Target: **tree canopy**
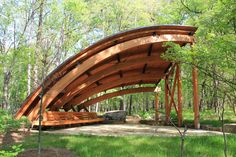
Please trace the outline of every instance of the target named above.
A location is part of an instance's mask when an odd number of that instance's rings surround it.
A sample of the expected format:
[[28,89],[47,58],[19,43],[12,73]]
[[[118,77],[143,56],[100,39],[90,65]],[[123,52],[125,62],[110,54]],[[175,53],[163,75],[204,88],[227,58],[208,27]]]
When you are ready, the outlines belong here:
[[[193,45],[188,45],[181,47],[172,43],[166,43],[171,47],[168,52],[164,57],[182,63],[183,69],[183,80],[184,106],[191,105],[192,94],[191,93],[191,66],[195,65],[199,68],[200,104],[201,108],[213,108],[217,110],[224,98],[227,98],[227,106],[236,110],[236,70],[236,19],[235,15],[236,11],[236,4],[234,0],[179,0],[175,1],[169,0],[81,0],[67,0],[63,1],[49,0],[41,0],[37,1],[33,0],[18,1],[10,0],[6,1],[2,0],[0,4],[0,74],[0,103],[4,109],[9,109],[14,113],[20,106],[24,99],[36,88],[40,85],[42,78],[65,60],[100,39],[118,32],[134,28],[145,26],[169,24],[190,25],[199,27],[196,33],[196,43]],[[154,96],[145,92],[142,96],[133,94],[132,102],[135,104],[147,103],[151,104]],[[102,102],[101,105],[105,105],[111,102],[116,107],[123,101],[128,105],[132,99],[124,96]],[[161,96],[161,101],[163,104],[163,96]]]

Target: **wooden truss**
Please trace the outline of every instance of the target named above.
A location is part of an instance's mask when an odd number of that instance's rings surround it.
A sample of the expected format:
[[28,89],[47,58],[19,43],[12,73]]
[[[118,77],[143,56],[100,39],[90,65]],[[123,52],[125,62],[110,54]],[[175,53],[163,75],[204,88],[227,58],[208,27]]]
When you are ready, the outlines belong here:
[[[164,77],[165,83],[165,118],[166,116],[165,123],[169,125],[171,118],[170,116],[172,108],[174,108],[178,118],[178,127],[182,126],[183,119],[182,110],[182,87],[181,72],[181,68],[180,64],[176,63],[170,68],[170,69],[166,76]],[[200,128],[199,117],[199,107],[198,88],[197,69],[194,65],[192,74],[193,82],[193,98],[194,118],[194,126],[197,130],[198,129]],[[158,120],[158,95],[157,93],[155,97],[156,115],[156,120]]]
[[[194,42],[194,34],[197,28],[189,26],[174,26],[154,26],[135,29],[117,34],[104,39],[90,46],[74,56],[68,59],[47,76],[43,83],[44,89],[44,95],[42,99],[42,110],[44,113],[50,111],[56,116],[62,115],[54,112],[59,112],[63,110],[67,111],[71,110],[76,111],[76,106],[79,109],[88,107],[94,103],[115,96],[123,94],[143,92],[150,92],[150,88],[131,89],[101,96],[93,100],[87,100],[90,98],[99,93],[111,89],[133,85],[146,84],[151,84],[155,85],[159,83],[162,78],[165,77],[165,91],[167,122],[172,108],[174,107],[179,117],[179,127],[182,123],[182,100],[180,67],[177,63],[170,67],[174,63],[162,59],[161,54],[165,52],[167,47],[163,46],[163,43],[168,42],[173,42],[183,46]],[[31,122],[38,120],[40,105],[40,95],[42,92],[42,86],[39,86],[23,103],[16,115],[15,118],[18,119],[25,115]],[[197,80],[195,80],[194,87],[197,86]],[[197,100],[197,88],[196,88],[195,95]],[[196,70],[192,72],[196,77]],[[196,113],[198,109],[196,104],[195,109]],[[196,114],[196,119],[199,119],[199,115]],[[178,98],[177,102],[175,99],[176,95]],[[158,101],[156,101],[156,106],[158,106]],[[198,104],[198,100],[193,103]],[[177,88],[177,96],[175,93]]]
[[[174,64],[171,68],[169,72],[165,77],[165,108],[166,120],[166,124],[169,124],[170,120],[170,117],[171,109],[174,107],[178,117],[178,126],[182,126],[182,89],[181,72],[180,65],[178,64]],[[175,97],[177,91],[177,99],[177,101]],[[172,76],[172,80],[171,78]],[[177,87],[177,90],[176,89]]]

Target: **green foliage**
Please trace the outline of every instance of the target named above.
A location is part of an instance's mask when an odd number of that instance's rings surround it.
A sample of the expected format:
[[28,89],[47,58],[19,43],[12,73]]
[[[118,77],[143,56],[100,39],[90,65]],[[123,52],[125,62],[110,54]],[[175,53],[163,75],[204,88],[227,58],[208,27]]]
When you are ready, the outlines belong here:
[[20,145],[16,145],[12,146],[9,150],[0,150],[0,157],[15,157],[21,152],[25,149],[22,148],[22,144],[18,144]]
[[[42,34],[42,43],[38,51],[38,45],[37,41],[39,12],[40,1],[33,2],[29,1],[20,2],[16,1],[3,2],[0,6],[0,74],[0,89],[4,89],[3,86],[7,84],[8,88],[7,95],[10,110],[13,114],[20,106],[20,105],[27,96],[27,83],[31,87],[31,91],[37,87],[40,83],[42,75],[41,70],[45,68],[47,74],[54,69],[67,58],[77,53],[82,49],[103,38],[112,34],[134,28],[145,26],[168,24],[190,25],[199,27],[195,35],[197,42],[193,45],[187,45],[183,47],[173,43],[166,43],[169,48],[164,58],[182,63],[183,89],[183,104],[184,108],[192,105],[192,93],[191,72],[193,63],[199,67],[199,89],[201,103],[203,108],[216,108],[223,102],[224,92],[227,96],[225,104],[232,107],[236,100],[235,94],[236,86],[236,75],[235,71],[236,67],[236,57],[235,53],[236,45],[236,27],[235,12],[236,4],[234,0],[183,0],[179,1],[167,0],[103,0],[71,0],[59,1],[53,0],[51,1],[44,1],[43,9]],[[144,100],[148,97],[147,103],[151,104],[154,99],[153,94],[150,93],[146,94],[132,94],[133,98],[134,114],[143,111]],[[118,109],[122,99],[128,106],[129,102],[129,96],[124,96],[101,102],[101,106],[106,108],[110,105],[114,108]],[[3,104],[4,90],[0,90],[0,104]],[[11,73],[9,83],[5,83],[7,71]],[[164,92],[160,93],[160,103],[164,103]],[[38,82],[35,81],[36,76],[35,67],[39,67],[38,74]],[[145,114],[141,113],[143,117],[148,117],[149,113]],[[164,83],[160,81],[160,87],[163,87]]]
[[[203,125],[209,125],[215,127],[221,127],[222,123],[221,119],[220,119],[218,114],[211,110],[205,110],[200,112],[200,124]],[[184,124],[193,124],[194,118],[194,114],[192,110],[190,109],[185,109],[183,112]],[[232,111],[228,109],[225,110],[224,119],[224,123],[235,123],[236,121],[236,117]],[[174,113],[173,112],[173,117],[177,120],[176,114]]]
[[[120,137],[106,136],[108,137],[103,136],[77,135],[72,136],[64,135],[43,134],[43,139],[42,144],[45,148],[49,147],[64,148],[68,149],[72,151],[78,156],[89,157],[93,156],[100,157],[134,157],[144,157],[179,157],[179,152],[180,150],[178,146],[180,142],[180,137],[150,136],[126,136]],[[223,157],[223,140],[221,136],[187,136],[185,140],[185,145],[184,152],[185,156],[198,157]],[[236,135],[227,135],[228,151],[228,157],[234,157],[236,153],[235,145]],[[36,136],[29,136],[23,144],[23,149],[33,148],[37,148]]]
[[140,111],[135,114],[139,115],[142,119],[153,119],[155,115],[155,111],[154,110],[150,110],[148,111],[144,111],[146,112]]
[[27,118],[25,117],[23,117],[19,120],[15,120],[10,113],[1,109],[0,110],[0,133],[6,132],[9,131],[15,130],[19,128],[24,124],[26,128],[29,124],[29,122]]

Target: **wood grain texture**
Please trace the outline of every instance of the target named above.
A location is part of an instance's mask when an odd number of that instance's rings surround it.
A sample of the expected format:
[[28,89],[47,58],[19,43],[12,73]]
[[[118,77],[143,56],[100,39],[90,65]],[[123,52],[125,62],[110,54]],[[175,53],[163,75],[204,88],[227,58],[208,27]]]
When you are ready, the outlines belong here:
[[[139,48],[154,44],[153,45],[154,48],[156,43],[162,44],[163,42],[172,41],[178,43],[192,43],[194,39],[193,35],[197,28],[189,26],[153,26],[149,27],[140,28],[120,33],[106,38],[85,49],[81,52],[72,57],[67,60],[52,72],[47,77],[44,82],[46,94],[44,95],[43,102],[43,111],[47,108],[49,104],[57,99],[58,94],[63,93],[68,93],[73,90],[77,86],[70,86],[73,81],[74,83],[76,79],[81,77],[84,73],[90,69],[94,69],[94,73],[98,65],[103,62],[107,63],[103,65],[109,64],[108,59],[118,54],[130,53],[127,51],[133,48]],[[39,86],[25,101],[22,105],[14,118],[18,119],[24,115],[28,117],[29,120],[34,120],[37,116],[39,108],[39,95],[42,89]],[[122,76],[126,74],[122,72]],[[86,80],[86,77],[83,78]],[[147,52],[143,52],[147,54]]]
[[96,102],[100,102],[104,100],[112,98],[118,96],[129,94],[135,93],[146,92],[154,92],[155,87],[141,87],[137,88],[134,88],[122,90],[119,91],[106,94],[103,95],[90,100],[83,103],[79,105],[82,110],[83,107],[87,107],[89,106],[98,103]]

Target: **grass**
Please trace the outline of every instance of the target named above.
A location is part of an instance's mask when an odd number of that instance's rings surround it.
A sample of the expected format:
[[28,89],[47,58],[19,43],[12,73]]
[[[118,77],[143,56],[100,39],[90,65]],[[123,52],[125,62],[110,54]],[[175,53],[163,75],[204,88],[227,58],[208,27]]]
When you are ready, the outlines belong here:
[[[205,110],[200,112],[200,124],[203,125],[210,125],[214,127],[221,127],[221,120],[219,120],[219,116],[212,110]],[[184,109],[183,112],[183,123],[186,124],[195,124],[193,123],[194,119],[194,112],[190,109]],[[225,111],[224,116],[224,123],[236,123],[236,117],[232,111],[228,109],[228,110]],[[142,112],[138,113],[143,119],[150,118],[150,117],[154,117],[155,111],[153,110],[148,111],[150,112]],[[174,109],[172,109],[171,116],[172,120],[177,123],[177,115]],[[165,113],[165,110],[161,109],[160,112]]]
[[[109,137],[104,137],[88,135],[67,135],[47,134],[43,134],[42,139],[42,146],[45,148],[53,147],[60,148],[65,148],[70,150],[74,153],[76,157],[180,157],[180,137],[162,137],[140,136]],[[189,137],[187,136],[185,141],[185,145],[184,150],[185,157],[220,157],[224,156],[223,151],[224,147],[223,142],[223,136],[193,136]],[[221,121],[219,121],[217,114],[207,110],[200,113],[200,120],[201,124],[206,124],[218,127],[221,126]],[[236,135],[227,135],[228,157],[236,157]],[[37,148],[37,135],[33,135],[26,138],[24,142],[22,142],[22,148],[26,149],[31,148]],[[184,110],[183,112],[184,122],[185,124],[189,123],[193,124],[193,112],[190,110]],[[236,122],[236,116],[231,111],[225,111],[225,122],[228,123]],[[177,119],[176,114],[172,111],[172,118]]]
[[[200,112],[200,124],[203,125],[210,125],[214,127],[221,127],[221,120],[219,120],[219,116],[214,112],[211,110],[205,110]],[[224,123],[236,123],[236,117],[233,112],[234,111],[226,110],[224,114]],[[193,120],[194,114],[191,110],[185,110],[183,111],[184,123],[189,123],[193,124]]]
[[[66,148],[74,152],[75,156],[86,157],[179,157],[179,153],[180,151],[179,147],[180,139],[179,137],[164,137],[136,136],[114,137],[104,137],[88,135],[65,135],[43,134],[42,141],[43,147],[47,148],[49,147]],[[194,137],[186,137],[185,146],[185,157],[223,157],[223,140],[222,136],[196,136]],[[228,157],[236,157],[236,135],[231,135],[227,137],[228,141]],[[26,138],[22,145],[24,149],[31,148],[37,148],[37,138],[36,134]]]

